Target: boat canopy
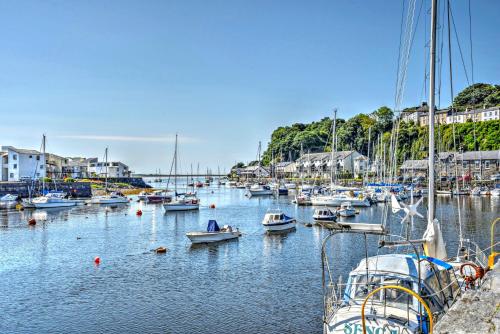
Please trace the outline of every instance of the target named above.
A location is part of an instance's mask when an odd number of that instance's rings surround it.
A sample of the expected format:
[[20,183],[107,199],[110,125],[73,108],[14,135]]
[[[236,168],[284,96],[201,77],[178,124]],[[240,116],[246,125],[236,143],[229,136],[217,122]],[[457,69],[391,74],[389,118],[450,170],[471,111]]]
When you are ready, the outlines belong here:
[[[388,273],[391,273],[408,276],[418,279],[418,262],[414,255],[396,254],[388,254],[384,255],[381,255],[370,257],[361,261],[356,269],[351,274],[366,274],[367,269],[366,262],[368,259],[368,270],[373,274],[377,274],[384,275]],[[421,277],[423,280],[435,274],[429,263],[424,261],[420,263]],[[430,262],[443,270],[449,270],[453,267],[447,263],[443,261],[430,257],[421,256],[420,259],[426,259]]]
[[216,232],[220,231],[220,229],[216,221],[217,220],[209,220],[207,228],[207,232]]

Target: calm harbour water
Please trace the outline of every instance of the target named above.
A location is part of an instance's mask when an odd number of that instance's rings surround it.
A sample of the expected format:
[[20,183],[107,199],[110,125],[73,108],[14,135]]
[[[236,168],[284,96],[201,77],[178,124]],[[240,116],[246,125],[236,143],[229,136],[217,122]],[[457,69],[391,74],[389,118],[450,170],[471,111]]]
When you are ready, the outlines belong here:
[[[284,333],[322,333],[321,243],[328,231],[317,226],[305,227],[302,223],[312,221],[313,208],[290,205],[290,198],[245,198],[245,190],[213,186],[199,191],[203,206],[199,212],[171,213],[165,214],[161,205],[148,205],[134,201],[129,204],[115,207],[93,206],[31,211],[0,211],[0,333]],[[483,248],[488,246],[490,221],[500,213],[500,199],[462,197],[462,218],[466,223],[465,234]],[[193,247],[185,236],[186,231],[205,230],[208,219],[215,219],[221,224],[238,226],[244,235],[238,240],[215,245]],[[450,254],[455,252],[457,235],[457,210],[456,198],[439,197],[437,211]],[[267,209],[279,207],[300,221],[295,232],[266,236],[260,223]],[[348,271],[362,258],[364,250],[353,237],[341,236],[337,244],[339,271]],[[381,219],[383,205],[379,204],[362,210],[352,221],[375,222]],[[391,217],[391,231],[398,234],[400,230],[399,218]],[[151,251],[159,246],[166,246],[170,252],[161,256]],[[417,235],[425,229],[425,223],[416,220],[414,228]],[[26,221],[33,216],[39,222],[35,227],[28,227]],[[93,258],[100,255],[101,264],[95,267]],[[143,210],[142,218],[135,215],[138,208]],[[207,208],[210,203],[216,204],[217,210]]]

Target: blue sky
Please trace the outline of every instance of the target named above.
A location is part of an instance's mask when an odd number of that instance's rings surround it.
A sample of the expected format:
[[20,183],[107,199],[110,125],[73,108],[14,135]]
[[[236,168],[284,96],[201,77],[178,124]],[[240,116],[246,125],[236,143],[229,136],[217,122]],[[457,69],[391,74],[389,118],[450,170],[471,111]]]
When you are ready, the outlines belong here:
[[[137,172],[167,170],[172,157],[174,133],[181,134],[180,154],[183,170],[200,162],[202,168],[228,168],[236,161],[248,161],[255,158],[259,139],[266,145],[273,129],[280,125],[317,120],[330,115],[332,108],[338,107],[340,117],[346,118],[361,112],[369,112],[383,105],[394,106],[394,98],[402,1],[370,1],[354,0],[332,1],[4,1],[0,2],[0,145],[39,148],[42,132],[48,135],[47,151],[66,156],[103,156],[104,146],[110,146],[110,158],[125,161]],[[497,26],[500,1],[472,1],[474,66],[474,82],[499,83],[500,31]],[[424,97],[422,93],[429,1],[425,0],[411,56],[404,100],[404,106],[419,104]],[[454,15],[469,71],[467,0],[455,0],[453,4]],[[454,53],[455,83],[457,92],[467,85],[458,52]],[[443,106],[449,103],[449,94],[443,94]],[[448,86],[443,82],[443,91],[448,92]]]

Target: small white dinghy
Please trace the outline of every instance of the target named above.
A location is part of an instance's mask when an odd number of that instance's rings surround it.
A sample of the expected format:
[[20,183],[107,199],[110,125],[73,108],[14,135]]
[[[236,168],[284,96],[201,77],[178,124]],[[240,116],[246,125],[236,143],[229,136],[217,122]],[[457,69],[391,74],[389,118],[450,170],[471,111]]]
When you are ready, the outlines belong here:
[[286,216],[281,210],[274,210],[272,211],[268,211],[263,219],[262,224],[266,230],[266,231],[270,232],[277,231],[282,231],[291,229],[295,228],[296,224],[296,218]]
[[223,228],[220,228],[215,220],[209,220],[207,228],[207,231],[201,231],[189,232],[185,234],[190,240],[193,244],[218,242],[238,238],[242,235],[238,228],[234,229],[230,226],[225,224]]
[[356,210],[352,206],[350,202],[343,202],[341,205],[340,209],[337,210],[338,214],[342,217],[350,217],[355,216],[356,212]]

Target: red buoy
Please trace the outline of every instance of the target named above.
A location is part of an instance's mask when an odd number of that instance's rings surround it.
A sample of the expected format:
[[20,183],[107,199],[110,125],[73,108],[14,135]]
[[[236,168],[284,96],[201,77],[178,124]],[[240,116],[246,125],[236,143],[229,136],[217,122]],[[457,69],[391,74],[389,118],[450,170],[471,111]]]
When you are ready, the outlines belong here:
[[32,226],[36,225],[36,220],[33,218],[32,218],[28,220],[28,224]]
[[94,263],[97,265],[101,264],[100,263],[100,256],[99,258],[98,256],[94,258]]
[[215,209],[216,208],[215,204],[211,204],[210,207],[211,209]]
[[142,216],[142,212],[143,214],[142,210],[137,210],[136,213],[137,216]]

